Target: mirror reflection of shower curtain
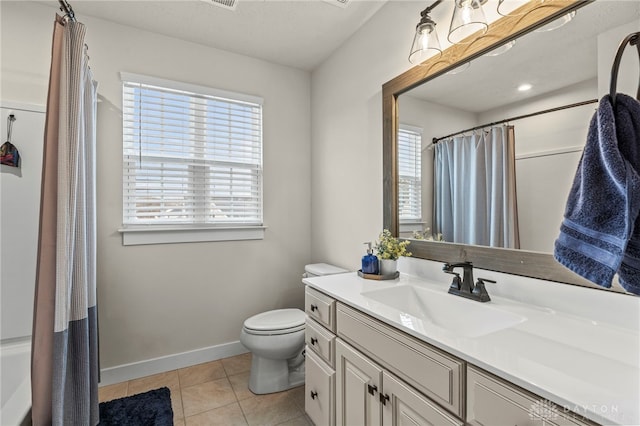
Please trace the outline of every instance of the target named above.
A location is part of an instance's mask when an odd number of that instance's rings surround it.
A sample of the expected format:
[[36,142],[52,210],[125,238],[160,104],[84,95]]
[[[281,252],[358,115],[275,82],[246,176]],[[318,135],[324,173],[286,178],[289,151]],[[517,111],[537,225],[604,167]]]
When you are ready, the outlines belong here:
[[515,138],[513,126],[498,126],[466,136],[457,136],[440,142],[435,145],[434,166],[434,232],[442,233],[445,241],[466,244],[510,248],[519,248],[519,240],[517,212],[515,161]]

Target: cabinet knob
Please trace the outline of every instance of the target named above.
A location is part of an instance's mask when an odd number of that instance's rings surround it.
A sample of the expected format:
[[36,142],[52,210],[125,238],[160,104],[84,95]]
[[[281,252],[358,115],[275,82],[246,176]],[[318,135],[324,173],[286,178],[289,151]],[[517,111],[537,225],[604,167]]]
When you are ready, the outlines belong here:
[[386,405],[386,402],[388,402],[390,398],[388,394],[384,394],[384,396],[381,392],[379,399],[380,397],[380,402],[384,405]]
[[319,341],[316,338],[312,337],[311,337],[310,341],[312,345],[314,345]]
[[316,391],[311,391],[310,394],[311,398],[315,400],[317,398],[318,394]]
[[310,306],[311,311],[314,312],[318,310],[318,307],[316,305],[312,304]]
[[376,385],[370,385],[369,383],[368,388],[368,393],[372,395],[374,395],[377,391],[378,390]]

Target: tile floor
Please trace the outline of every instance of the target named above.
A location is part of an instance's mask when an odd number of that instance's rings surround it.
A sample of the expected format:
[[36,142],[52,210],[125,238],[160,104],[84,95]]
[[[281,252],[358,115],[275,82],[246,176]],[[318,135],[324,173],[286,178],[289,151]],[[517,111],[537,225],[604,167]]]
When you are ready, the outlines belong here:
[[102,387],[99,390],[100,402],[106,401],[143,392],[165,386],[170,388],[175,426],[212,426],[216,425],[233,426],[248,425],[273,426],[277,425],[290,426],[309,426],[313,424],[304,413],[304,386],[283,392],[265,395],[255,395],[247,388],[252,355],[246,354],[223,359]]

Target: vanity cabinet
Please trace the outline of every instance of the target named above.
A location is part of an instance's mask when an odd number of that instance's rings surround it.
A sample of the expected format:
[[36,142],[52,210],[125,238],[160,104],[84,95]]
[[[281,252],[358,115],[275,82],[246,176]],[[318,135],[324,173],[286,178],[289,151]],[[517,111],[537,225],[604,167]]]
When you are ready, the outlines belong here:
[[306,341],[306,387],[305,410],[316,426],[380,426],[384,425],[493,426],[595,426],[592,422],[472,365],[446,352],[340,302],[308,286],[305,291],[305,310],[307,314]]
[[305,311],[307,315],[305,331],[306,350],[305,381],[305,411],[316,426],[333,426],[335,422],[335,323],[335,300],[307,286],[305,290]]

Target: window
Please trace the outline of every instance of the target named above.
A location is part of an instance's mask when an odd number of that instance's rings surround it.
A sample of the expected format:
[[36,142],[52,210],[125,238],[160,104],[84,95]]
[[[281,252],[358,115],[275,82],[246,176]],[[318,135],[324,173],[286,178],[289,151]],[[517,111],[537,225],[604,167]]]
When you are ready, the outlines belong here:
[[[263,229],[262,202],[262,99],[198,86],[123,73],[123,238],[132,244],[262,238]],[[229,230],[252,230],[244,236]],[[140,234],[151,230],[156,232],[150,239],[150,234]]]
[[399,218],[401,222],[420,222],[422,217],[421,210],[421,157],[422,129],[405,125],[400,125],[398,136],[398,157],[399,179]]

